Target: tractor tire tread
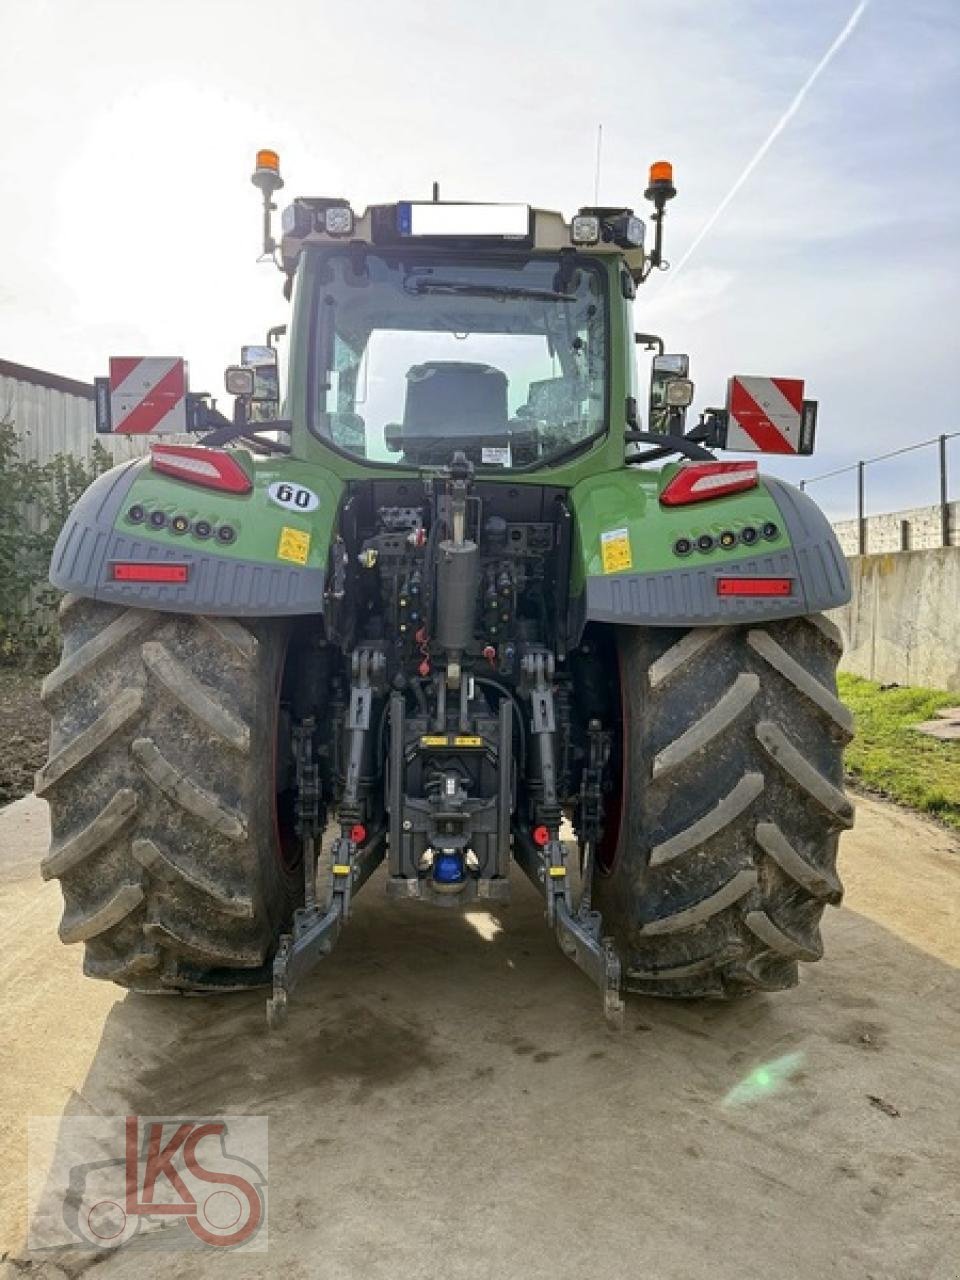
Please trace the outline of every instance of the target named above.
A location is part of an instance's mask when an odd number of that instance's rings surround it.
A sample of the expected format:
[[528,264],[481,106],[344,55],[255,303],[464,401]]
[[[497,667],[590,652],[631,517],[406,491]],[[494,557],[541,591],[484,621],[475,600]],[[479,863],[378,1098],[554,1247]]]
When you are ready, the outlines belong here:
[[36,790],[50,802],[52,834],[50,849],[40,868],[43,878],[59,880],[65,904],[59,933],[65,943],[84,943],[84,972],[148,994],[220,991],[267,983],[273,952],[302,897],[302,875],[277,857],[273,788],[264,784],[261,761],[273,759],[279,681],[285,647],[286,624],[272,621],[251,624],[123,608],[70,596],[60,606],[64,656],[43,689],[52,717],[50,758],[37,774]]
[[780,990],[797,984],[798,963],[816,961],[824,954],[819,920],[826,905],[840,903],[843,890],[835,867],[838,835],[853,824],[854,809],[843,789],[842,752],[852,732],[852,719],[836,694],[835,672],[841,649],[834,625],[820,616],[684,632],[622,627],[617,634],[626,750],[620,838],[611,865],[594,870],[593,901],[620,952],[628,991],[667,997],[731,997],[759,990]]

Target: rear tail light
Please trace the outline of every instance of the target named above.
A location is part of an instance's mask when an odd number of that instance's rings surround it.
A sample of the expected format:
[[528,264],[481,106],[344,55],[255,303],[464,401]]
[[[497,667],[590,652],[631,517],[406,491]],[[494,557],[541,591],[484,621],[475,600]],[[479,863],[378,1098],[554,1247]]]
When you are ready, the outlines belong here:
[[713,462],[681,465],[660,494],[660,504],[668,506],[680,506],[707,500],[757,487],[759,482],[757,462]]
[[110,565],[110,576],[113,581],[122,582],[161,583],[187,583],[189,576],[189,565],[184,563],[126,562],[115,562]]
[[252,482],[237,460],[227,451],[196,446],[154,445],[151,451],[151,469],[184,481],[228,493],[245,494],[252,490]]
[[739,577],[733,578],[719,577],[717,581],[717,592],[718,596],[763,597],[787,597],[793,593],[793,579],[788,577],[766,578],[752,577]]

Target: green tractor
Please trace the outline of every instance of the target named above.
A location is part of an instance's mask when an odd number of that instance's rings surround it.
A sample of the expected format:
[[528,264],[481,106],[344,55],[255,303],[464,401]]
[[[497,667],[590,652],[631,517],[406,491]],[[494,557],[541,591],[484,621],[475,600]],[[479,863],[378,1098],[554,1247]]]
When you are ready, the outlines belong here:
[[[724,408],[707,409],[688,430],[689,362],[631,324],[636,288],[662,260],[663,212],[675,189],[669,164],[651,167],[652,236],[630,208],[584,208],[572,219],[518,205],[402,201],[355,212],[342,198],[298,198],[284,211],[280,241],[272,237],[273,196],[282,184],[275,152],[259,152],[254,181],[263,193],[265,253],[282,269],[293,318],[226,372],[232,419],[188,389],[182,360],[117,358],[97,385],[98,430],[137,433],[201,432],[198,444],[166,443],[98,478],[75,507],[55,548],[50,579],[62,591],[63,657],[42,691],[53,722],[50,757],[35,782],[52,809],[52,844],[42,874],[60,879],[65,902],[60,938],[85,944],[84,972],[144,993],[217,992],[265,985],[271,1025],[283,1018],[290,992],[332,947],[372,873],[389,896],[450,909],[508,900],[514,860],[534,884],[562,950],[600,987],[607,1017],[622,1018],[623,996],[722,997],[795,985],[799,963],[821,957],[821,911],[842,896],[835,868],[838,834],[854,820],[841,769],[852,721],[835,694],[840,635],[822,613],[849,600],[846,564],[828,522],[807,496],[743,460],[717,461],[716,449],[797,454],[812,450],[816,408],[796,378],[731,377]],[[647,430],[639,422],[636,343],[655,349]],[[290,352],[281,402],[276,343],[284,334]]]

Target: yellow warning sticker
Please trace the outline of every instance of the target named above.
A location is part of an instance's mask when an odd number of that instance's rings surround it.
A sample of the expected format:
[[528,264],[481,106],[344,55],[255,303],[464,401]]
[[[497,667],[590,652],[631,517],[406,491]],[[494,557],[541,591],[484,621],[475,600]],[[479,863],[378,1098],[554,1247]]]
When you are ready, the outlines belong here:
[[601,547],[602,569],[605,574],[631,569],[633,565],[629,531],[626,527],[601,532]]
[[445,747],[449,745],[449,741],[447,735],[423,735],[420,739],[420,743],[421,747]]
[[454,737],[454,746],[464,748],[477,748],[483,746],[483,740],[481,736],[471,735],[459,735]]
[[311,534],[284,525],[281,530],[277,551],[277,558],[302,565],[307,563],[310,548]]

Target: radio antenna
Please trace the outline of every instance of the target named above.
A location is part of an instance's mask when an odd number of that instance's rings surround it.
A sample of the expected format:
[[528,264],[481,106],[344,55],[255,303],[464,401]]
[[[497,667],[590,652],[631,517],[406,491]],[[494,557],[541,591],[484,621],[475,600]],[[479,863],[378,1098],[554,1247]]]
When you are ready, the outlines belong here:
[[596,208],[599,204],[599,193],[601,160],[602,138],[602,123],[598,123],[597,135],[596,152],[594,194],[594,205]]

